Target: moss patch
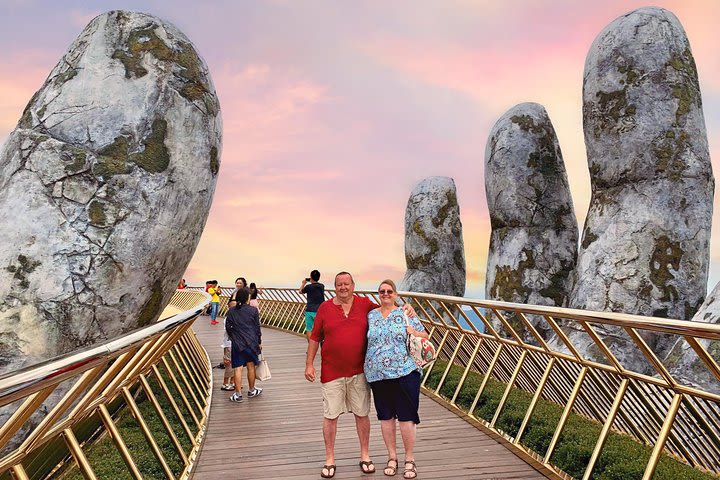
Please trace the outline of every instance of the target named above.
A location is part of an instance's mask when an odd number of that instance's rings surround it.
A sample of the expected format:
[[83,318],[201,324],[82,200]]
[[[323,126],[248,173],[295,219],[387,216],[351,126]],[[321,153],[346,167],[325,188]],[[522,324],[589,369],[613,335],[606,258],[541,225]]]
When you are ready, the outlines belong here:
[[680,246],[680,242],[674,242],[664,235],[655,240],[655,245],[651,256],[649,265],[650,271],[649,277],[652,282],[662,293],[661,301],[676,301],[679,297],[679,293],[674,285],[669,285],[668,282],[675,278],[669,269],[671,268],[676,271],[679,269],[681,259],[684,253]]
[[179,67],[177,70],[173,71],[174,77],[182,83],[177,92],[191,102],[200,100],[204,103],[208,114],[214,116],[219,112],[219,106],[214,96],[211,92],[200,58],[192,45],[187,42],[177,41],[178,49],[171,48],[156,34],[156,29],[161,27],[153,23],[146,27],[130,32],[126,45],[121,49],[116,49],[111,58],[119,60],[125,68],[125,77],[129,79],[143,77],[149,72],[142,65],[142,60],[146,54],[152,54],[157,60],[173,63]]
[[129,173],[130,167],[127,162],[129,143],[128,137],[123,136],[119,136],[109,145],[98,152],[98,160],[93,166],[93,173],[98,176],[106,177],[110,177],[117,174],[122,174]]
[[162,285],[160,280],[156,280],[151,287],[151,295],[141,310],[138,317],[138,326],[142,327],[150,324],[154,321],[161,311],[163,307],[162,302],[163,293],[162,290]]
[[686,48],[682,54],[674,54],[666,66],[671,68],[680,73],[682,80],[672,86],[672,96],[678,100],[678,105],[676,111],[676,123],[680,125],[683,117],[689,113],[691,106],[696,105],[700,106],[700,93],[696,65],[692,54],[689,48]]
[[523,284],[523,274],[527,270],[535,267],[535,263],[533,251],[529,249],[522,249],[523,260],[518,261],[518,267],[515,269],[508,265],[500,266],[496,264],[495,271],[495,278],[490,290],[491,298],[511,302],[519,300],[513,297],[520,296],[520,302],[524,302],[531,291]]
[[210,170],[213,176],[217,175],[219,171],[219,165],[218,152],[217,147],[213,146],[210,150]]
[[167,122],[163,119],[158,118],[153,121],[150,133],[143,142],[144,148],[142,152],[133,154],[129,156],[129,161],[133,162],[145,170],[152,173],[159,173],[163,171],[168,167],[170,159],[169,154],[164,142],[167,134]]
[[412,227],[412,231],[417,235],[430,247],[430,251],[422,255],[414,256],[410,255],[406,255],[406,262],[409,269],[420,269],[425,266],[429,265],[432,259],[439,250],[438,240],[434,238],[430,239],[422,227],[419,220],[416,220]]
[[105,212],[105,204],[98,200],[92,200],[88,207],[88,217],[91,224],[95,226],[102,227],[106,226],[107,220],[107,216]]
[[653,141],[653,153],[656,159],[655,173],[659,174],[663,174],[669,179],[677,181],[682,177],[687,167],[685,162],[682,157],[683,153],[687,150],[688,146],[687,144],[688,136],[686,132],[681,130],[677,132],[670,130]]
[[66,173],[71,174],[78,173],[86,169],[87,152],[84,150],[68,144],[63,149],[61,157],[64,162],[64,169]]
[[453,208],[457,208],[458,204],[456,193],[449,189],[446,193],[446,198],[444,203],[440,207],[436,216],[432,220],[433,226],[437,228],[444,223]]
[[21,254],[17,258],[17,263],[7,266],[6,270],[14,274],[13,278],[19,281],[19,285],[21,289],[29,288],[30,285],[28,280],[27,275],[33,272],[37,267],[41,265],[41,262],[33,260],[25,255]]
[[634,117],[636,113],[636,105],[629,103],[627,92],[629,87],[638,85],[644,72],[637,70],[633,63],[621,57],[616,60],[617,64],[617,71],[625,77],[619,81],[623,88],[613,91],[600,91],[596,93],[598,114],[596,119],[597,121],[594,130],[594,134],[596,138],[600,138],[603,134],[610,133],[618,134],[617,125],[622,122],[623,123],[634,122]]

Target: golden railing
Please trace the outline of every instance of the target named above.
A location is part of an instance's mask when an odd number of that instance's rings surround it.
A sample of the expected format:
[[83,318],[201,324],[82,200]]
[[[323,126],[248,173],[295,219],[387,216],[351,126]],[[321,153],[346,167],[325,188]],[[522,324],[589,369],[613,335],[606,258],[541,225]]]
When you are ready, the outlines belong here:
[[[109,437],[124,463],[131,478],[144,478],[117,425],[118,417],[129,412],[140,427],[149,447],[167,478],[189,478],[204,438],[211,396],[211,362],[190,327],[209,300],[209,296],[201,292],[185,290],[176,292],[161,318],[168,317],[154,324],[96,346],[55,359],[0,377],[0,406],[4,412],[15,411],[0,427],[0,478],[28,479],[56,477],[73,468],[78,468],[85,479],[97,478],[86,452],[95,442]],[[139,398],[152,404],[153,418],[159,418],[176,454],[182,459],[182,470],[174,473],[138,405]]]
[[[553,463],[553,457],[571,416],[579,416],[601,427],[582,477],[590,480],[611,431],[629,437],[652,449],[641,478],[651,479],[662,456],[666,455],[706,472],[720,474],[720,395],[693,387],[677,380],[643,339],[647,333],[663,334],[683,339],[697,355],[699,368],[706,369],[720,381],[720,368],[704,344],[720,339],[720,326],[684,321],[487,301],[417,293],[399,292],[400,301],[412,303],[438,349],[440,359],[424,372],[423,392],[486,430],[499,434],[509,448],[542,464],[561,477],[570,477]],[[260,299],[261,319],[265,325],[300,334],[305,330],[303,315],[306,298],[293,289],[265,288]],[[643,374],[626,369],[596,329],[609,326],[621,329],[654,370],[654,374]],[[523,443],[536,409],[543,402],[551,402],[562,409],[547,447],[536,452]],[[518,391],[524,391],[530,399],[521,424],[513,431],[502,431],[498,422],[510,405],[509,399]],[[567,334],[568,327],[583,331],[605,360],[598,361],[582,356]],[[493,412],[483,418],[475,411],[490,382],[499,382],[504,390]],[[555,332],[565,351],[551,350],[529,318],[540,318]],[[466,395],[471,376],[479,383],[469,406],[461,406],[458,395]],[[355,291],[357,295],[368,296],[378,304],[377,292]],[[447,388],[451,370],[458,379],[456,385]],[[431,375],[440,379],[429,389],[428,379]],[[530,333],[532,344],[525,340],[520,328]],[[335,292],[326,292],[326,297],[331,298]]]

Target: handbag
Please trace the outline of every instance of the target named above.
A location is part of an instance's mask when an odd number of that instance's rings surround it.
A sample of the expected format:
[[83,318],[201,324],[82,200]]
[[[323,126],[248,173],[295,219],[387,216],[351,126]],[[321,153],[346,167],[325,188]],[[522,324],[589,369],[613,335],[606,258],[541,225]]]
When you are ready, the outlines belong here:
[[[407,348],[408,354],[414,361],[417,367],[421,368],[432,362],[437,358],[436,349],[432,342],[428,339],[407,334]],[[406,314],[404,315],[406,326],[410,326],[409,320]]]
[[261,354],[258,365],[256,367],[256,379],[261,381],[265,381],[271,379],[271,374],[269,366],[267,360]]

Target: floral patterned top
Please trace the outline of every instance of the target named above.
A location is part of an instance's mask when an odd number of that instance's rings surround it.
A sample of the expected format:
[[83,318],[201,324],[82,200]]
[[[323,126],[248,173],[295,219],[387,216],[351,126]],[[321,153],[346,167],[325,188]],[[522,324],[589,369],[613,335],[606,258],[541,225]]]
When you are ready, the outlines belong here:
[[[391,311],[384,319],[379,308],[372,310],[368,315],[367,350],[364,365],[364,372],[368,382],[399,378],[409,374],[417,368],[413,360],[408,354],[406,344],[407,337],[405,321],[402,308],[398,307]],[[419,331],[425,331],[417,317],[409,318],[410,326]]]

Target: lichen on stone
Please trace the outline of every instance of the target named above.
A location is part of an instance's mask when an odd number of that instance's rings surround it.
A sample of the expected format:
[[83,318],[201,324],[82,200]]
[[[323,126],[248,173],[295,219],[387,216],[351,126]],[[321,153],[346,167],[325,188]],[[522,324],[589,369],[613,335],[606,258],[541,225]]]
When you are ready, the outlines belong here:
[[131,31],[125,46],[114,51],[112,58],[119,60],[124,65],[126,78],[141,78],[149,72],[141,65],[145,54],[152,54],[157,60],[174,63],[179,68],[172,73],[181,83],[178,93],[183,97],[192,102],[200,100],[204,103],[207,113],[212,116],[217,115],[219,107],[210,90],[200,58],[192,45],[187,42],[177,41],[178,49],[170,48],[156,33],[158,26],[152,22],[149,26]]
[[105,211],[104,203],[98,200],[94,200],[89,203],[88,209],[88,217],[91,224],[95,226],[102,227],[106,226],[107,218]]
[[214,145],[210,150],[210,170],[214,177],[219,171],[219,166],[218,151],[217,149]]
[[430,248],[430,251],[418,256],[406,255],[407,268],[412,269],[422,269],[422,267],[428,265],[431,261],[434,255],[438,252],[439,248],[438,242],[436,238],[429,238],[418,219],[413,224],[412,228],[413,232],[419,236]]
[[162,302],[163,292],[161,280],[156,280],[151,287],[151,295],[141,310],[138,316],[138,326],[144,326],[148,325],[157,318],[163,307]]
[[668,283],[675,277],[670,270],[671,267],[675,271],[679,270],[682,257],[684,253],[680,246],[680,242],[672,242],[667,235],[663,235],[655,239],[655,244],[651,255],[649,267],[649,277],[652,282],[662,293],[661,301],[674,301],[678,300],[679,296],[677,288],[673,285]]
[[37,267],[41,265],[41,262],[32,259],[20,253],[17,258],[17,264],[13,264],[6,267],[6,270],[14,274],[13,278],[19,281],[19,285],[21,289],[25,289],[29,287],[29,282],[27,278],[27,275],[33,272]]
[[458,208],[458,204],[457,197],[455,192],[449,189],[446,193],[446,201],[442,204],[438,210],[437,214],[433,217],[432,222],[433,226],[437,228],[443,224],[447,218],[449,213]]
[[[523,276],[525,271],[535,267],[534,253],[531,249],[527,248],[522,250],[522,259],[518,262],[518,266],[514,269],[509,265],[496,265],[495,278],[490,291],[493,298],[502,299],[506,301],[516,301],[525,302],[530,291],[523,283]],[[519,296],[520,300],[511,300]]]
[[103,177],[110,177],[114,175],[129,173],[130,167],[127,163],[129,140],[125,135],[117,136],[111,144],[98,151],[98,158],[92,169],[95,175]]
[[170,160],[169,153],[165,144],[165,140],[167,132],[167,123],[163,118],[158,118],[153,121],[150,132],[143,142],[144,149],[140,152],[131,154],[128,159],[150,173],[158,173],[162,172],[168,167]]

